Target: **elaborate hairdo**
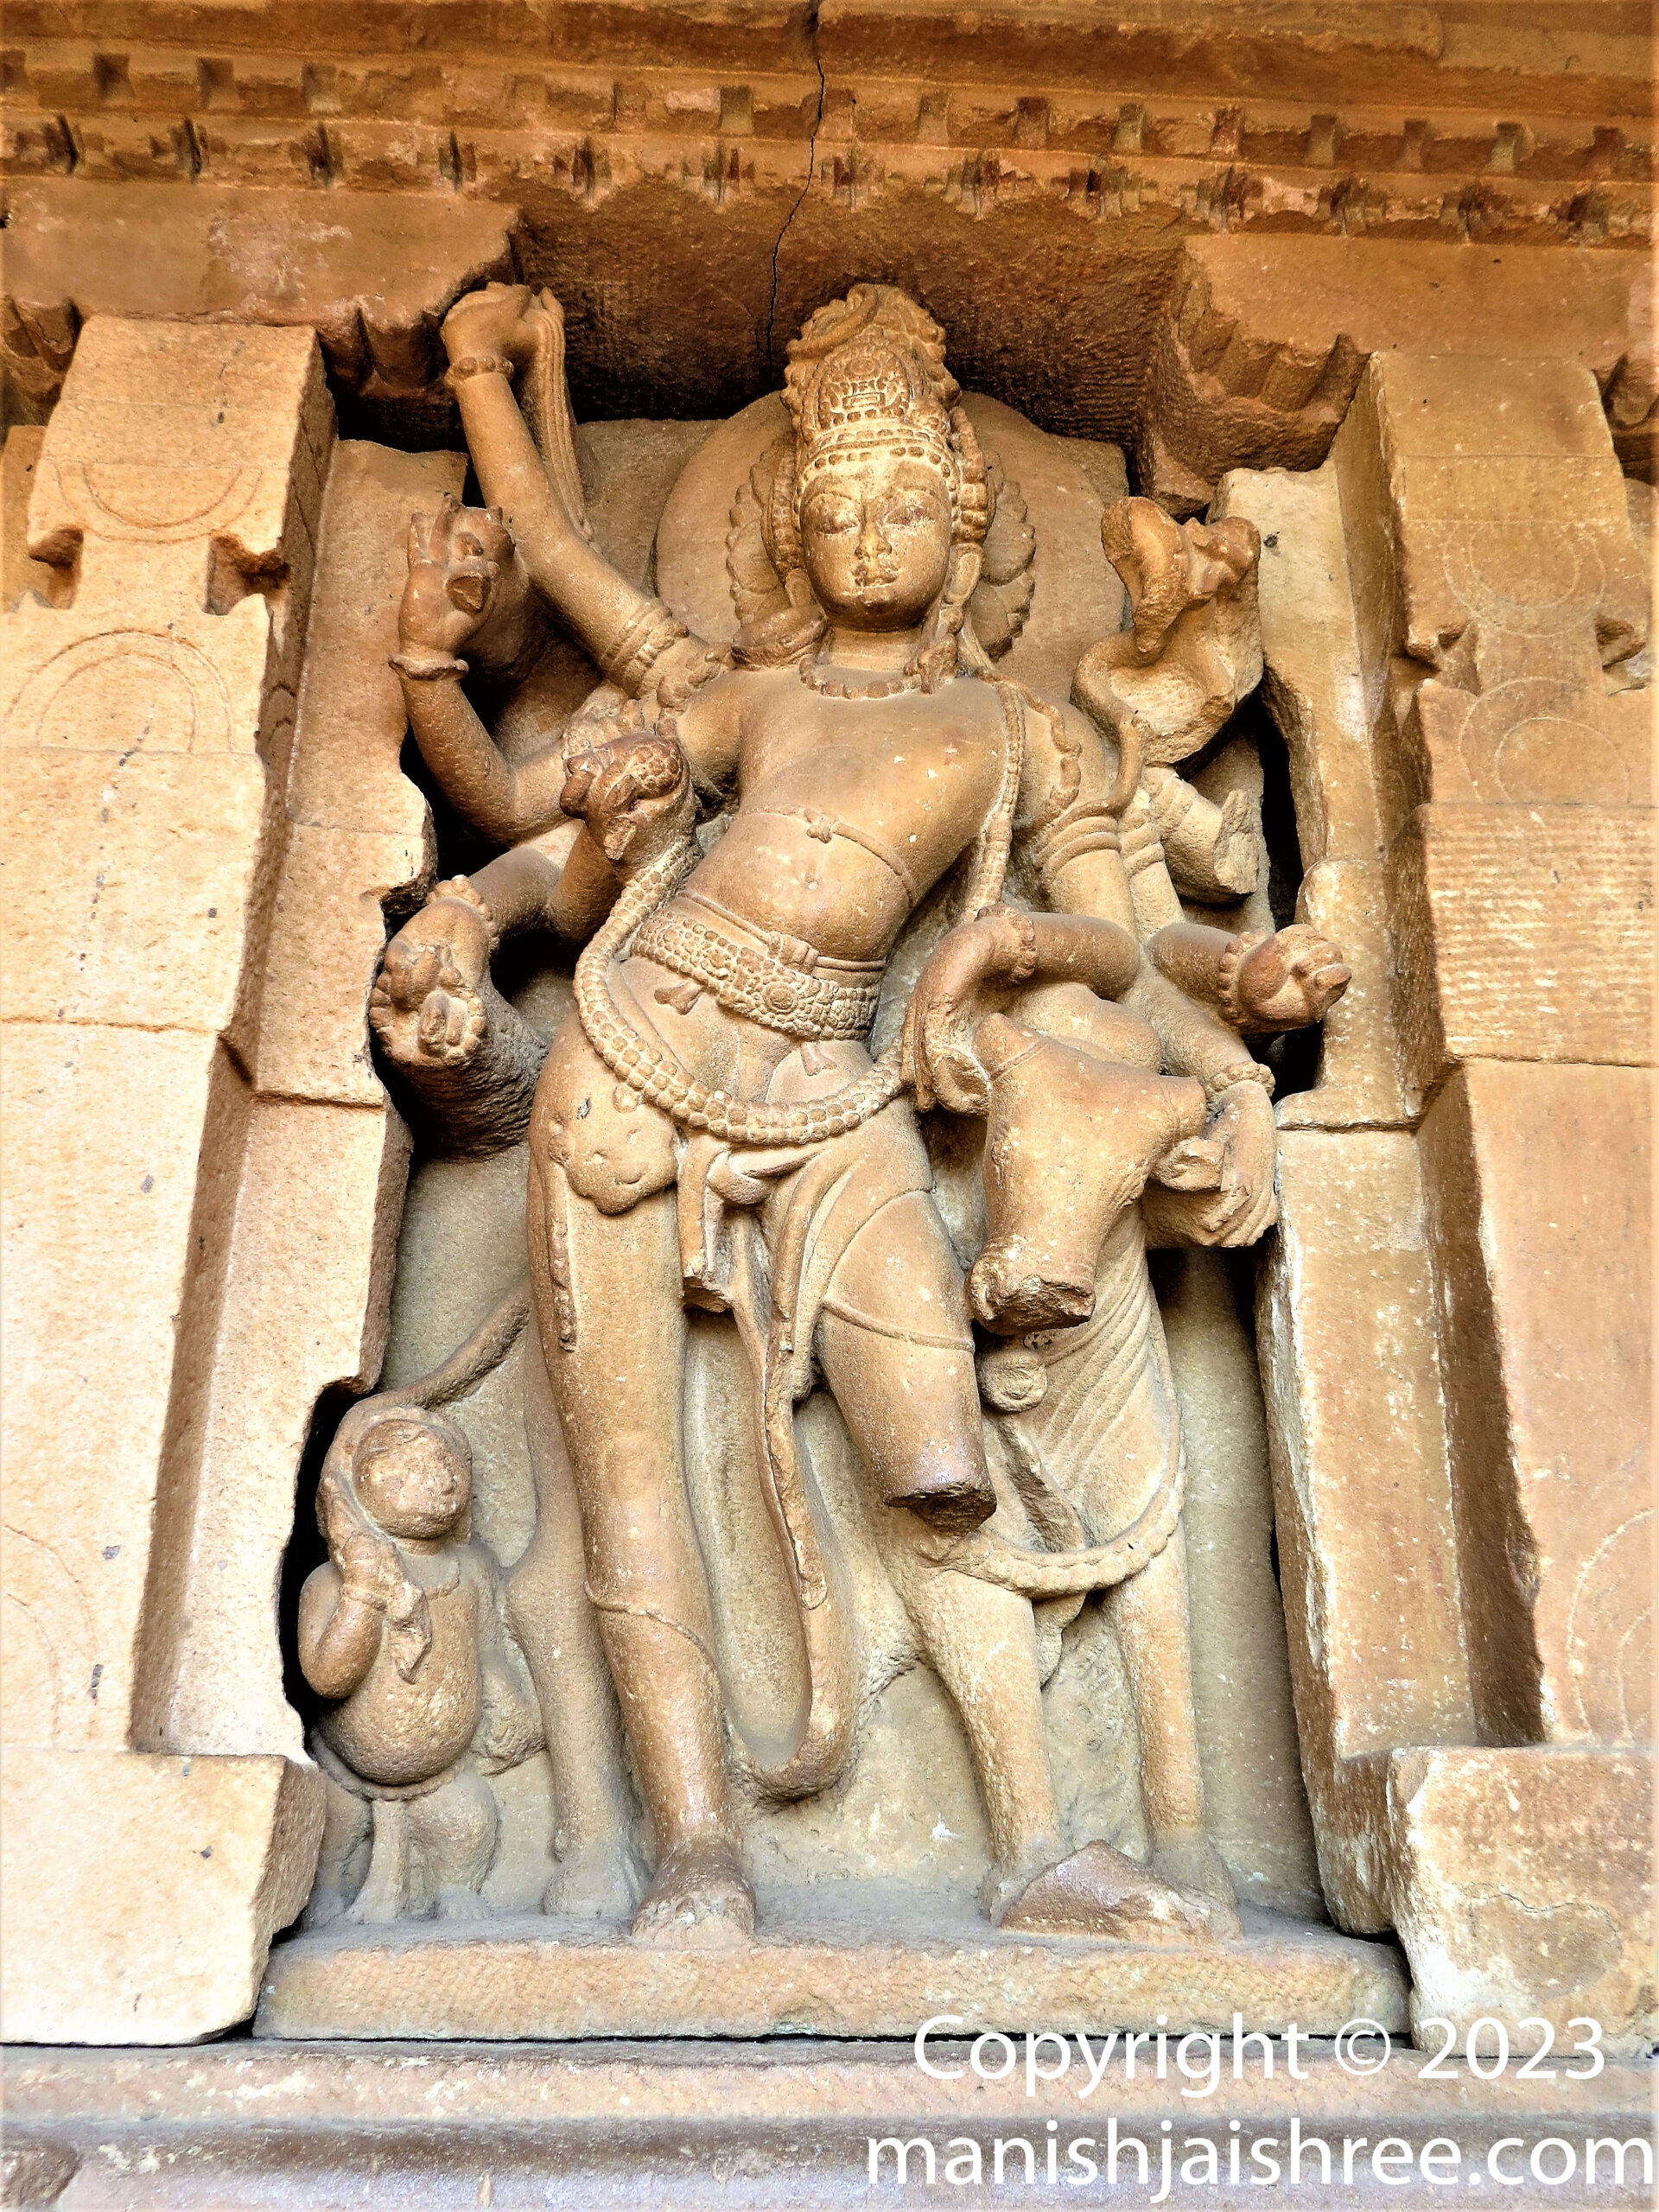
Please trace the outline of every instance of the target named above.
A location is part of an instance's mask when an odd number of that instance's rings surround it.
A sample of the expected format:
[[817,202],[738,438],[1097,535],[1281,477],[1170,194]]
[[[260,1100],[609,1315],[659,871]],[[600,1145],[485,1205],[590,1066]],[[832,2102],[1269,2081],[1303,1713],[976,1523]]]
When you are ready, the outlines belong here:
[[[931,690],[964,664],[976,673],[989,669],[989,658],[965,614],[982,580],[982,553],[995,512],[996,491],[954,379],[945,366],[944,332],[923,308],[893,286],[866,283],[816,311],[790,346],[783,398],[794,426],[793,452],[782,443],[766,454],[734,509],[728,562],[741,621],[735,656],[747,665],[773,666],[801,657],[820,640],[827,626],[805,575],[800,540],[801,505],[815,475],[849,457],[874,448],[906,454],[936,468],[944,483],[951,513],[951,559],[944,593],[928,618],[914,663],[925,690]],[[1013,524],[1019,538],[1017,610],[1005,608],[1000,628],[1004,648],[1022,624],[1032,594],[1027,574],[1033,543],[1015,493]],[[761,549],[739,543],[758,519]],[[754,556],[763,549],[766,575]]]

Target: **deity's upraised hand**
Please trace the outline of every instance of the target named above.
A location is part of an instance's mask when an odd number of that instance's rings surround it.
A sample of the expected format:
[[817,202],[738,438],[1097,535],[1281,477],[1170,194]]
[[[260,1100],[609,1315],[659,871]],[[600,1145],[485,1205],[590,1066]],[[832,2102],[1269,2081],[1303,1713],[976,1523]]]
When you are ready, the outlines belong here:
[[500,517],[492,511],[465,508],[450,496],[435,514],[412,513],[408,538],[409,574],[399,612],[400,644],[414,660],[423,654],[455,654],[488,623],[505,581],[514,569],[513,541]]

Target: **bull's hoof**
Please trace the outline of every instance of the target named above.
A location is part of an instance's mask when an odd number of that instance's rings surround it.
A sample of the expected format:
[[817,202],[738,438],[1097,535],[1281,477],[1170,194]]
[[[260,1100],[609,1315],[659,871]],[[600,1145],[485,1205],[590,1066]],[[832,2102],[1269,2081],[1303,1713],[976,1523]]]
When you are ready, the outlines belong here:
[[992,1916],[1006,1931],[1049,1935],[1091,1936],[1134,1945],[1191,1945],[1230,1939],[1237,1933],[1237,1922],[1219,1929],[1210,1901],[1182,1893],[1114,1848],[1096,1840],[1039,1872],[1000,1908],[993,1901]]

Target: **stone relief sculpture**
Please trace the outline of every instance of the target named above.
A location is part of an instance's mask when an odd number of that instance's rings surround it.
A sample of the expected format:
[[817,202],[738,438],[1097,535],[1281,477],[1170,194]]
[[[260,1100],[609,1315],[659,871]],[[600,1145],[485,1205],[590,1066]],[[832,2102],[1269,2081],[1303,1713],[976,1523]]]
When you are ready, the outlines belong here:
[[372,1922],[435,1911],[445,1917],[473,1916],[498,1846],[499,1811],[486,1777],[518,1763],[541,1746],[543,1736],[524,1663],[505,1628],[500,1569],[486,1548],[468,1537],[472,1455],[464,1434],[442,1417],[391,1395],[353,1408],[334,1441],[318,1487],[317,1512],[330,1557],[305,1583],[299,1613],[300,1659],[308,1681],[323,1697],[340,1700],[312,1732],[309,1747],[327,1778],[327,1806],[318,1882],[307,1916],[313,1927],[339,1917]]
[[[493,1724],[487,1677],[524,1655],[544,1724],[560,1834],[550,1910],[626,1910],[645,1942],[741,1942],[754,1927],[741,1806],[820,1797],[842,1784],[896,1650],[926,1662],[951,1700],[969,1748],[991,1845],[982,1908],[1003,1929],[1152,1942],[1226,1941],[1239,1932],[1230,1880],[1207,1835],[1193,1715],[1179,1421],[1146,1254],[1150,1243],[1248,1246],[1274,1219],[1272,1077],[1244,1041],[1318,1021],[1349,980],[1338,949],[1307,927],[1234,933],[1185,919],[1179,892],[1237,899],[1256,879],[1255,810],[1236,792],[1217,805],[1178,774],[1260,678],[1251,525],[1177,524],[1141,499],[1107,509],[1103,545],[1128,588],[1130,626],[1084,653],[1065,702],[996,676],[1031,605],[1033,533],[1018,488],[980,446],[931,316],[891,286],[865,284],[816,313],[789,351],[788,424],[740,486],[722,550],[739,626],[729,647],[706,640],[603,560],[585,523],[552,297],[494,284],[460,302],[443,334],[484,508],[414,517],[397,660],[416,742],[448,802],[499,856],[441,884],[389,945],[370,1015],[398,1093],[457,1147],[484,1154],[528,1140],[530,1276],[435,1377],[391,1395],[435,1405],[498,1363],[523,1333],[537,1522],[503,1598],[493,1560],[465,1541],[465,1463],[443,1421],[406,1411],[349,1415],[323,1484],[332,1563],[308,1585],[301,1636],[311,1681],[345,1700],[318,1732],[337,1790],[328,1868],[361,1853],[372,1797],[376,1859],[353,1910],[378,1911],[380,1834],[402,1807],[439,1899],[477,1895],[494,1844],[480,1767],[531,1746],[528,1724]],[[1099,1592],[1121,1656],[1140,1755],[1148,1859],[1065,1831],[1043,1708],[1066,1630]],[[484,718],[526,692],[550,619],[598,664],[603,684],[510,756]],[[764,1503],[771,1554],[707,1560],[687,1484],[715,1448],[743,1459]],[[572,1001],[547,1043],[492,979],[503,943],[539,932],[577,949]],[[762,1690],[733,1668],[724,1590],[788,1597]],[[853,1441],[861,1493],[847,1504],[796,1411],[821,1385]],[[743,1354],[709,1387],[696,1330],[702,1314],[728,1316]],[[648,1815],[651,1875],[641,1897],[628,1771]],[[452,1564],[475,1624],[439,1631]],[[893,1603],[873,1623],[866,1551]]]

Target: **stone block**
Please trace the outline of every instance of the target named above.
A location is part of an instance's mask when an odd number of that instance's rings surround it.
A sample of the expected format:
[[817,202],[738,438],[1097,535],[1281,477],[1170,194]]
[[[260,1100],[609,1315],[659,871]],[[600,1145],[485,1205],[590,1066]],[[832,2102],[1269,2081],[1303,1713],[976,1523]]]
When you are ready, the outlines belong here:
[[3,1033],[8,1104],[0,1167],[4,1219],[3,1280],[6,1651],[2,1719],[8,1745],[118,1745],[127,1741],[181,1314],[199,1224],[199,1182],[213,1173],[223,1121],[213,1113],[229,1072],[209,1034],[12,1021]]
[[232,2026],[252,2009],[270,1936],[300,1911],[313,1877],[322,1821],[322,1779],[316,1770],[276,1757],[214,1759],[60,1751],[9,1751],[0,1771],[0,1852],[7,1907],[0,1930],[3,2035],[10,2043],[170,2044],[199,2040]]
[[[1122,2036],[1094,2094],[1075,2042],[1064,2075],[1047,2044],[1033,2088],[1021,2063],[1002,2079],[981,2079],[958,2032],[928,2038],[931,2074],[918,2068],[910,2040],[831,2044],[783,2036],[760,2050],[672,2038],[603,2044],[424,2047],[227,2040],[197,2050],[128,2052],[18,2049],[0,2055],[8,2120],[6,2156],[58,2188],[80,2168],[83,2192],[112,2170],[142,2212],[177,2193],[178,2146],[188,2143],[190,2186],[214,2205],[280,2203],[315,2212],[399,2185],[427,2205],[469,2204],[487,2192],[498,2205],[531,2202],[562,2212],[607,2202],[644,2207],[672,2148],[672,2183],[658,2197],[678,2212],[772,2212],[883,2201],[869,2183],[871,2142],[901,2204],[893,2143],[908,2141],[912,2199],[948,2202],[946,2173],[965,2202],[963,2137],[975,2143],[988,2183],[995,2137],[1011,2137],[1004,2201],[1049,2206],[1090,2200],[1085,2158],[1106,2166],[1110,2120],[1116,2120],[1118,2190],[1148,2198],[1160,2188],[1160,2129],[1167,2123],[1181,2156],[1193,2136],[1230,2162],[1229,2130],[1195,2118],[1221,2103],[1239,2125],[1241,2172],[1290,2202],[1336,2195],[1345,2136],[1356,2140],[1354,2198],[1373,2194],[1372,2147],[1393,2137],[1417,2160],[1432,2143],[1457,2145],[1464,2181],[1506,2137],[1497,2171],[1524,2182],[1528,2146],[1547,2133],[1567,2139],[1583,2171],[1586,2139],[1599,2140],[1595,2202],[1637,2205],[1653,2168],[1652,2067],[1639,2061],[1518,2078],[1515,2065],[1484,2082],[1448,2068],[1425,2079],[1407,2054],[1366,2077],[1344,2071],[1327,2044],[1302,2042],[1294,2074],[1280,2048],[1268,2073],[1258,2045],[1245,2045],[1243,2079],[1233,2081],[1224,2041],[1221,2095],[1205,2103],[1173,2063],[1160,2079],[1142,2044],[1131,2075]],[[1063,2147],[1058,2187],[1024,2186],[1020,2139],[1034,2143],[1039,2177],[1051,2124]],[[918,2138],[934,2151],[937,2180],[926,2195]],[[1407,2189],[1392,2197],[1416,2208],[1436,2198]],[[1068,2174],[1065,2147],[1077,2140],[1080,2161]],[[1293,2187],[1289,2143],[1304,2145]]]
[[1327,1902],[1346,1926],[1388,1924],[1376,1824],[1382,1804],[1374,1758],[1397,1745],[1472,1742],[1475,1726],[1461,1624],[1458,1558],[1420,1174],[1414,1141],[1405,1132],[1290,1130],[1281,1135],[1278,1224],[1259,1273],[1257,1313],[1292,1681]]
[[314,542],[333,433],[333,413],[313,333],[242,327],[232,331],[97,315],[85,326],[61,398],[48,428],[30,510],[30,547],[39,557],[62,556],[85,536],[118,545],[192,545],[211,542],[245,575],[265,574],[283,562],[296,528]]
[[1654,1076],[1645,1070],[1469,1062],[1455,1070],[1428,1109],[1420,1133],[1428,1234],[1440,1321],[1461,1566],[1475,1699],[1484,1741],[1652,1741],[1654,1713],[1653,1560],[1656,1497],[1652,1428]]
[[213,1329],[187,1419],[174,1440],[173,1538],[153,1573],[142,1725],[160,1727],[169,1747],[193,1752],[273,1751],[303,1758],[300,1722],[285,1698],[276,1630],[276,1596],[283,1555],[294,1526],[296,1478],[316,1401],[331,1385],[361,1393],[378,1375],[385,1350],[393,1266],[408,1165],[408,1135],[393,1111],[263,1098],[251,1102]]
[[1293,1709],[1282,1613],[1272,1563],[1273,1502],[1260,1378],[1248,1329],[1242,1321],[1224,1255],[1193,1249],[1154,1255],[1154,1277],[1171,1359],[1187,1468],[1185,1523],[1196,1709],[1208,1831],[1227,1864],[1240,1897],[1306,1920],[1325,1916]]
[[[251,189],[202,176],[188,195],[161,197],[135,184],[32,178],[12,204],[5,285],[21,313],[33,316],[71,299],[79,317],[140,315],[181,321],[292,324],[316,328],[331,369],[353,391],[372,385],[382,403],[396,392],[446,416],[435,323],[456,296],[475,283],[512,276],[510,211],[456,194],[407,199],[337,187],[322,199],[304,173],[286,189]],[[303,119],[302,63],[292,57],[238,55],[236,67],[244,117],[278,106]],[[213,107],[197,127],[205,138],[223,137],[227,118]],[[402,379],[388,376],[391,351],[402,340]]]
[[1281,1128],[1402,1128],[1408,1118],[1401,1080],[1390,995],[1383,869],[1359,861],[1321,861],[1308,869],[1298,893],[1296,917],[1340,945],[1353,976],[1343,996],[1326,1015],[1319,1033],[1315,1078],[1309,1090],[1281,1093],[1276,1114]]
[[0,613],[9,613],[29,591],[51,601],[62,579],[61,573],[29,556],[26,518],[44,434],[41,429],[19,425],[6,432],[0,467]]
[[1263,696],[1287,742],[1301,857],[1307,869],[1324,861],[1376,863],[1382,848],[1372,779],[1371,740],[1341,494],[1334,467],[1311,473],[1232,471],[1218,486],[1214,512],[1243,517],[1255,524],[1262,539],[1257,583],[1264,665]]
[[1418,687],[1398,736],[1401,815],[1424,802],[1529,804],[1557,803],[1607,807],[1653,804],[1655,769],[1649,702],[1639,688],[1609,693],[1599,670],[1591,689],[1549,674],[1523,676],[1484,685],[1478,696],[1431,678]]
[[[1659,2034],[1655,1951],[1653,1757],[1650,1751],[1533,1747],[1520,1749],[1459,1748],[1399,1752],[1390,1763],[1388,1802],[1395,1923],[1411,1962],[1413,2029],[1419,2044],[1435,2049],[1442,2037],[1425,2025],[1433,2017],[1451,2022],[1460,2050],[1473,2022],[1484,2017],[1504,2024],[1515,2051],[1539,2050],[1541,2021],[1554,2031],[1550,2065],[1583,2072],[1592,2061],[1573,2055],[1576,2045],[1644,2058]],[[1496,2040],[1487,2028],[1481,2046],[1490,2065]]]
[[1429,1095],[1452,1063],[1471,1058],[1645,1066],[1654,1060],[1656,817],[1652,810],[1563,805],[1512,806],[1433,805],[1418,808],[1392,846],[1388,866],[1393,1000],[1408,1096],[1416,1103]]
[[[1458,230],[1465,221],[1446,177],[1407,174],[1358,181],[1344,194],[1344,238],[1308,234],[1332,199],[1329,172],[1315,192],[1256,176],[1245,189],[1259,219],[1187,240],[1180,276],[1152,346],[1139,440],[1143,487],[1198,509],[1230,466],[1312,471],[1325,461],[1368,359],[1396,354],[1514,357],[1563,354],[1608,386],[1626,357],[1651,359],[1652,297],[1645,272],[1634,284],[1610,256],[1572,255],[1509,241],[1502,255],[1471,254],[1463,238],[1444,238],[1447,214]],[[1387,242],[1361,235],[1379,196],[1392,206]],[[1418,221],[1441,236],[1410,237],[1412,191],[1422,193]],[[1442,160],[1454,134],[1435,132]],[[1643,440],[1633,429],[1627,443],[1634,459]]]
[[4,750],[104,755],[257,755],[268,726],[268,679],[276,679],[271,612],[257,594],[242,599],[221,616],[207,610],[214,555],[207,542],[162,543],[129,550],[107,575],[96,560],[75,579],[71,603],[48,606],[29,594],[4,617],[8,681],[0,735]]
[[257,896],[266,772],[256,758],[140,752],[127,759],[105,751],[35,748],[0,752],[0,785],[8,823],[0,871],[10,919],[0,956],[0,984],[8,1020],[109,1023],[156,1030],[226,1031],[232,1019],[251,942],[261,923]]
[[[1408,739],[1408,753],[1463,766],[1471,789],[1434,787],[1433,797],[1554,798],[1551,776],[1566,779],[1575,799],[1594,797],[1577,772],[1582,753],[1591,781],[1605,780],[1605,736],[1581,734],[1602,728],[1603,665],[1627,659],[1647,634],[1649,595],[1630,528],[1624,485],[1593,375],[1567,358],[1470,360],[1465,356],[1391,353],[1374,357],[1332,450],[1350,544],[1367,690],[1374,717],[1390,693],[1394,728],[1408,730],[1411,692],[1424,671],[1465,696],[1429,702],[1427,728]],[[1385,834],[1424,796],[1424,760],[1408,760],[1404,803],[1384,801]]]
[[382,1104],[386,1094],[370,1056],[367,1000],[388,932],[384,903],[431,873],[430,851],[423,836],[315,829],[299,823],[290,828],[272,922],[270,953],[260,1003],[256,1064],[257,1087],[266,1094],[372,1106]]
[[300,1936],[272,1954],[254,2023],[255,2037],[432,2037],[492,2041],[661,2034],[908,2036],[935,2014],[954,2012],[968,2030],[1096,2031],[1103,2022],[1151,2030],[1157,2021],[1230,2026],[1234,2011],[1271,2035],[1293,2019],[1306,2033],[1326,2035],[1358,2013],[1397,2031],[1405,2025],[1406,1984],[1394,1950],[1245,1908],[1245,1938],[1225,1945],[1156,1947],[1077,1939],[1046,1943],[988,1928],[969,1901],[878,1884],[861,1911],[826,1906],[823,1884],[777,1898],[734,1973],[733,1955],[693,1946],[643,1947],[616,1929],[545,1920],[494,1934],[467,1928],[422,1942],[407,1929],[340,1929]]
[[337,448],[322,517],[316,592],[307,671],[300,689],[296,741],[287,784],[287,807],[296,823],[421,837],[426,820],[426,802],[402,772],[399,760],[408,727],[400,686],[387,662],[397,647],[397,610],[407,575],[408,523],[413,511],[436,508],[446,493],[460,496],[467,468],[464,454],[442,453],[410,454],[357,441],[345,441]]

